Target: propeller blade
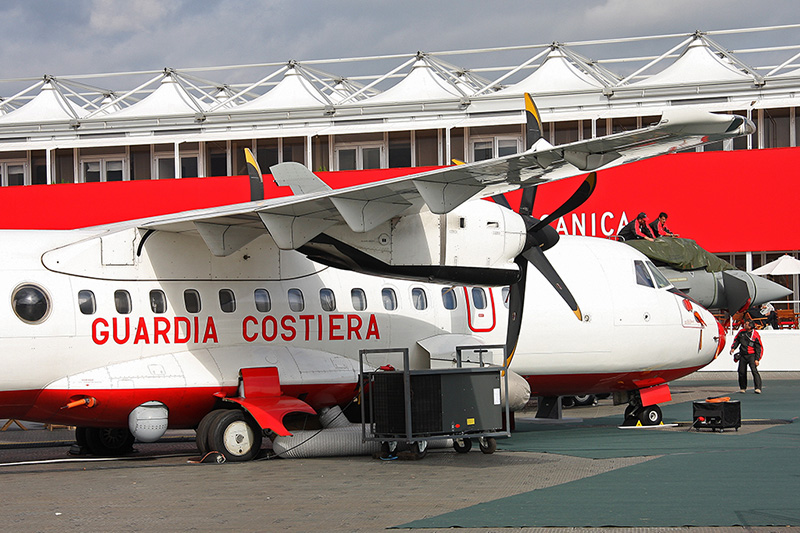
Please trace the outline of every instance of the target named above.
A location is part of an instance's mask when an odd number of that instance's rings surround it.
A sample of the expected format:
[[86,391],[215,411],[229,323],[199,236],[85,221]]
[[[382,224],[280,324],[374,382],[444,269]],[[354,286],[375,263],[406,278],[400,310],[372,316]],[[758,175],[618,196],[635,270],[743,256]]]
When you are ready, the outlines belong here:
[[508,300],[509,316],[506,339],[506,365],[508,366],[513,358],[520,334],[521,330],[524,303],[527,269],[528,262],[523,257],[517,257],[515,261],[519,267],[520,273],[520,278],[518,282],[513,284],[509,287]]
[[263,176],[256,159],[249,148],[245,148],[245,157],[247,165],[248,174],[250,179],[250,189],[251,201],[264,200],[264,191]]
[[537,188],[534,187],[523,188],[522,195],[520,202],[519,212],[521,215],[525,215],[532,216],[532,209],[534,204],[536,193]]
[[508,209],[512,209],[508,201],[503,194],[498,194],[491,197],[494,202]]
[[583,317],[579,307],[573,296],[550,262],[539,247],[534,247],[522,253],[523,257],[536,267],[564,300],[579,320],[582,321]]
[[585,202],[591,195],[596,187],[597,181],[596,172],[592,172],[586,178],[572,196],[568,199],[559,207],[533,227],[531,231],[535,232],[547,225],[552,221],[577,208]]

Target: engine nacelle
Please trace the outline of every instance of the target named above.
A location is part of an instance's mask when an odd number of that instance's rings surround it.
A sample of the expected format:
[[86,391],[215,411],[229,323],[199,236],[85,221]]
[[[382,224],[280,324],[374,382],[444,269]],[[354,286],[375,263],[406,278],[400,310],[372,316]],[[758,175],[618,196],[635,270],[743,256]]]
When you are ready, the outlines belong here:
[[128,419],[128,425],[131,432],[138,442],[154,442],[163,436],[168,427],[168,407],[161,402],[151,401],[140,405],[130,412]]
[[355,233],[345,225],[331,227],[298,250],[316,261],[341,268],[372,274],[437,281],[448,283],[500,285],[516,282],[519,270],[514,260],[523,251],[527,236],[524,220],[516,213],[489,201],[470,201],[443,215],[435,214],[426,209],[414,214],[396,217],[367,232]]

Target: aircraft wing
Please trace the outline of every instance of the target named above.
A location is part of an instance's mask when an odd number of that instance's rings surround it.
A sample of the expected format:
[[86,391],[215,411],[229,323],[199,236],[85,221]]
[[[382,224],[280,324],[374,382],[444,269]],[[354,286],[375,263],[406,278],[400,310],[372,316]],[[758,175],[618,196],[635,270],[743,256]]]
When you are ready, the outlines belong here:
[[426,207],[434,214],[447,213],[466,201],[573,176],[753,132],[753,123],[738,115],[717,115],[693,109],[672,109],[665,113],[658,123],[645,128],[554,147],[541,139],[523,153],[408,175],[388,180],[340,189],[331,189],[304,166],[297,163],[284,163],[271,167],[276,184],[291,186],[294,196],[192,211],[152,218],[136,223],[139,228],[166,231],[198,231],[215,255],[228,255],[265,231],[269,232],[280,248],[289,249],[301,246],[331,226],[345,224],[355,233],[366,232],[399,215],[417,212]]

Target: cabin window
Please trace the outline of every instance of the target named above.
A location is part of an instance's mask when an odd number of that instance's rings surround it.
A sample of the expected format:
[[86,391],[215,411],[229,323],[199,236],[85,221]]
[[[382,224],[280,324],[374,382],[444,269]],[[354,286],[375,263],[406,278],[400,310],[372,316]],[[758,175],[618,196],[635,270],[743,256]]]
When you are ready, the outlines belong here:
[[646,263],[648,266],[658,288],[664,288],[670,286],[670,282],[652,262],[648,261]]
[[639,260],[634,261],[635,266],[636,282],[640,285],[653,288],[655,287],[649,273],[646,268],[643,262]]
[[26,284],[17,288],[14,292],[12,298],[12,306],[15,313],[22,321],[32,324],[37,324],[43,322],[48,316],[50,309],[50,300],[44,289],[32,284]]
[[423,310],[427,309],[428,305],[427,301],[427,297],[424,288],[417,287],[412,289],[412,301],[415,309],[419,310]]
[[510,294],[510,288],[508,287],[503,287],[501,291],[502,298],[504,306],[507,310],[509,308]]
[[128,291],[124,290],[116,290],[114,294],[114,298],[116,311],[120,314],[130,314],[132,309],[132,303],[130,295]]
[[257,311],[265,313],[271,311],[271,298],[269,293],[266,289],[260,288],[254,291],[254,296],[255,304]]
[[336,310],[336,304],[334,292],[328,288],[322,288],[319,293],[320,299],[320,303],[323,311],[330,312]]
[[483,288],[476,287],[471,289],[472,300],[473,306],[477,309],[487,309],[487,302],[486,294]]
[[304,297],[301,289],[293,288],[288,290],[288,300],[289,306],[291,311],[295,312],[299,312],[303,311],[305,306],[304,301]]
[[457,303],[456,292],[454,286],[449,288],[442,288],[442,299],[444,307],[449,310],[453,310],[457,308]]
[[201,309],[201,300],[200,295],[198,291],[193,289],[186,289],[184,292],[184,301],[185,307],[187,312],[192,313],[199,313]]
[[382,298],[384,309],[389,311],[393,311],[397,309],[397,298],[394,289],[390,288],[383,288],[382,291]]
[[364,311],[367,307],[367,302],[366,295],[363,289],[357,288],[351,289],[351,299],[354,310],[359,311]]
[[79,308],[82,314],[87,315],[93,315],[96,311],[96,300],[93,292],[89,290],[81,290],[78,294],[78,300]]
[[234,292],[230,289],[220,289],[218,295],[219,293],[219,298],[220,308],[223,312],[227,313],[231,313],[235,312],[236,308],[236,301]]
[[167,309],[167,303],[165,295],[162,290],[155,289],[150,291],[149,296],[150,306],[153,313],[160,314],[165,313]]

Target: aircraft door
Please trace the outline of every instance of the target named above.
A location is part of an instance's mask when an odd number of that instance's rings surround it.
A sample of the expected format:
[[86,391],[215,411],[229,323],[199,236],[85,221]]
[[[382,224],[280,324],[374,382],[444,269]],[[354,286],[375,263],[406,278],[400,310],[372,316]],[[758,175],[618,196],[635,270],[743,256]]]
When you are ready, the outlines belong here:
[[496,325],[495,301],[493,292],[491,288],[474,287],[470,288],[464,287],[468,324],[471,331],[478,333],[488,332],[493,330]]

